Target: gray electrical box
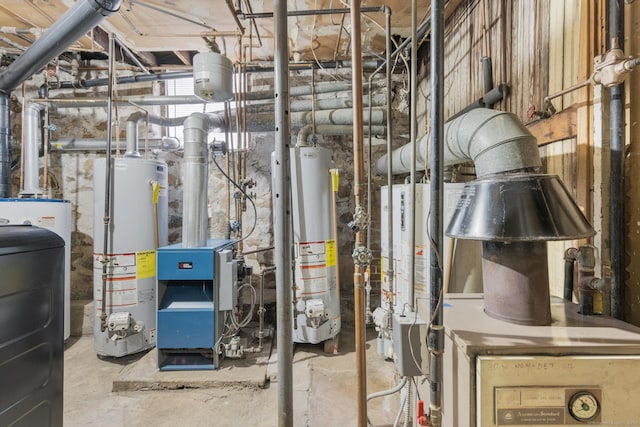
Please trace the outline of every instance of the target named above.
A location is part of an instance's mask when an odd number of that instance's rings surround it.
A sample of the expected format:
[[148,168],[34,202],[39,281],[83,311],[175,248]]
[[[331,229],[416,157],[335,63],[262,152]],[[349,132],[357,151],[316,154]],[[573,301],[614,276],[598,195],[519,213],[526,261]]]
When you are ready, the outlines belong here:
[[394,358],[398,372],[402,376],[420,376],[428,371],[428,355],[426,343],[427,327],[427,323],[415,312],[403,314],[394,313],[392,326],[393,330],[393,348]]

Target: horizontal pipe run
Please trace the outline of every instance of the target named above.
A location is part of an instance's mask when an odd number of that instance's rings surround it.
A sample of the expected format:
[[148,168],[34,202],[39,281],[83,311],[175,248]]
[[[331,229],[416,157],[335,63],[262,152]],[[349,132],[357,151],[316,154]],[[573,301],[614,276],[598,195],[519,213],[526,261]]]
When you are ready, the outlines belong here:
[[[162,105],[201,105],[206,103],[201,98],[194,96],[161,96],[143,95],[141,96],[123,97],[113,101],[121,105],[151,106]],[[37,98],[30,101],[33,103],[44,106],[59,108],[92,108],[105,107],[107,103],[105,98]],[[315,108],[318,110],[326,110],[352,107],[352,101],[351,97],[341,96],[342,97],[321,99],[315,101]],[[290,110],[294,112],[311,111],[313,100],[304,99],[291,101]],[[248,106],[248,113],[272,111],[273,98],[269,99],[265,99],[266,103]],[[381,106],[386,105],[386,94],[374,94],[372,98],[373,102],[373,106]],[[363,101],[365,106],[368,106],[368,99],[364,97]]]
[[[287,17],[314,16],[336,14],[350,14],[350,8],[338,8],[336,9],[303,10],[291,11],[287,12]],[[236,15],[242,19],[254,19],[273,18],[273,12],[265,12],[263,13],[239,13]],[[360,10],[361,13],[380,12],[385,12],[385,6],[379,6],[377,7],[362,7]]]

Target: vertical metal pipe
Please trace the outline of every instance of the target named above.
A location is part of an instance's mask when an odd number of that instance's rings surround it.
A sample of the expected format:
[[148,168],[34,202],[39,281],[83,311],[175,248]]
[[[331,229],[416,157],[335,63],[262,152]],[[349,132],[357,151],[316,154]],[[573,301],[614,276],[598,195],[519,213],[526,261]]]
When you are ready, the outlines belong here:
[[[387,156],[390,156],[393,149],[392,144],[392,109],[391,105],[392,87],[392,75],[391,52],[392,47],[391,34],[391,8],[386,8],[386,84],[386,89],[387,101],[386,105],[387,127],[387,136],[386,140]],[[387,278],[391,295],[395,295],[395,272],[393,242],[394,237],[393,228],[393,176],[391,162],[387,163],[387,186],[388,190],[387,197],[388,213],[387,211],[388,221],[388,257]],[[389,306],[390,316],[394,313],[394,301],[392,300]]]
[[11,158],[10,141],[11,137],[10,118],[10,99],[9,92],[7,92],[0,90],[0,198],[6,198],[11,196],[11,186],[10,182],[11,164]]
[[442,307],[442,270],[440,264],[440,255],[443,239],[443,196],[444,136],[444,0],[433,0],[431,4],[431,105],[430,114],[431,118],[430,171],[430,183],[431,195],[430,199],[429,234],[425,237],[431,241],[430,262],[430,304],[432,321],[427,339],[427,343],[430,354],[430,403],[431,425],[439,427],[442,420],[441,416],[444,338]]
[[100,329],[103,333],[106,328],[106,322],[107,316],[106,311],[107,289],[107,283],[109,259],[109,233],[111,206],[112,165],[112,155],[111,148],[112,144],[113,98],[115,63],[114,37],[112,33],[109,33],[109,37],[108,56],[109,60],[108,81],[107,108],[107,137],[105,176],[105,190],[104,213],[103,220],[104,226],[102,270],[102,296],[100,323]]
[[[353,141],[354,185],[356,215],[362,213],[367,214],[363,203],[364,193],[364,154],[363,131],[362,65],[361,50],[361,26],[360,5],[357,0],[351,3],[351,14],[350,12],[352,35],[351,39],[352,59],[352,85],[353,107]],[[361,228],[356,233],[354,255],[354,302],[357,378],[357,419],[359,427],[367,426],[366,389],[366,346],[364,303],[364,274],[368,263],[367,256],[359,256],[359,254],[367,254],[365,245],[365,230]]]
[[287,0],[274,0],[274,37],[275,55],[274,59],[275,107],[275,171],[273,171],[275,177],[274,236],[276,274],[277,322],[278,415],[278,427],[289,427],[293,425],[292,366],[293,362],[292,321],[293,310],[292,303],[292,239],[290,225],[292,221],[290,205],[291,178],[290,165],[290,130],[288,64],[288,56]]
[[410,311],[413,311],[415,294],[415,253],[416,205],[416,157],[417,135],[417,63],[417,53],[419,44],[417,38],[417,0],[412,0],[412,19],[411,52],[410,90],[411,94],[410,111],[410,128],[411,150],[410,185],[411,208],[409,222],[409,247],[410,253],[408,271],[409,286],[407,300],[410,307]]
[[20,194],[22,196],[32,196],[36,197],[42,194],[39,184],[39,148],[41,141],[41,134],[42,130],[40,117],[41,107],[34,104],[29,104],[23,107],[23,139],[22,143],[23,153],[23,172],[24,176],[23,183]]
[[207,237],[208,172],[209,151],[207,144],[207,138],[209,126],[209,120],[206,114],[199,113],[192,113],[184,122],[184,143],[183,166],[183,206],[182,229],[182,247],[189,248],[202,247],[206,245]]
[[[625,137],[625,91],[624,82],[611,88],[610,97],[610,217],[611,224],[610,237],[611,281],[611,298],[612,316],[618,319],[625,319],[625,260],[624,187],[624,159]],[[624,50],[624,4],[619,0],[608,0],[608,37],[610,44],[609,48],[619,47]]]

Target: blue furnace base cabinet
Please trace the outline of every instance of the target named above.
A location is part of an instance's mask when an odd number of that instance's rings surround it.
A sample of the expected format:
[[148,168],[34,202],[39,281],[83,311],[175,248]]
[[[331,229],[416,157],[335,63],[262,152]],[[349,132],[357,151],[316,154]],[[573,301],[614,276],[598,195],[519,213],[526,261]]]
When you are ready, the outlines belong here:
[[210,370],[218,368],[220,361],[216,347],[223,333],[225,312],[233,309],[237,301],[237,269],[230,246],[234,242],[227,240],[209,240],[206,247],[190,248],[182,248],[181,244],[158,248],[157,271],[158,286],[157,335],[158,367],[161,371],[180,370]]

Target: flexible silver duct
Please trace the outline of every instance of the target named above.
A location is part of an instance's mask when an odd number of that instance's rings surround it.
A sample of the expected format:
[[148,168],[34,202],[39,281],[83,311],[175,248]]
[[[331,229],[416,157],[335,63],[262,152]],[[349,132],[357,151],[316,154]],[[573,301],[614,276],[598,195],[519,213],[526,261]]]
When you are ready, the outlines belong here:
[[121,0],[80,0],[57,21],[17,59],[0,74],[0,91],[8,92],[12,90],[25,80],[29,78],[52,59],[58,56],[73,43],[97,25],[106,17],[118,11],[120,7]]
[[184,131],[183,191],[182,248],[202,247],[206,245],[207,233],[207,205],[208,153],[207,137],[210,124],[207,115],[200,113],[192,113],[183,123]]
[[[498,173],[527,169],[535,170],[542,166],[536,139],[514,114],[502,111],[479,108],[470,111],[445,124],[444,129],[444,165],[458,164],[473,160],[478,177]],[[411,148],[408,144],[393,151],[391,157],[393,174],[409,173],[411,163]],[[417,153],[416,161],[418,170],[424,170],[427,160],[425,146],[429,140],[430,135],[428,134],[418,140],[416,149]],[[386,174],[388,157],[385,155],[376,161],[376,173]]]
[[23,172],[24,176],[23,187],[20,192],[20,196],[37,196],[42,194],[39,184],[39,150],[42,132],[40,114],[41,109],[39,105],[29,104],[25,107],[25,122],[23,125],[25,128],[23,145],[24,155],[24,167]]

